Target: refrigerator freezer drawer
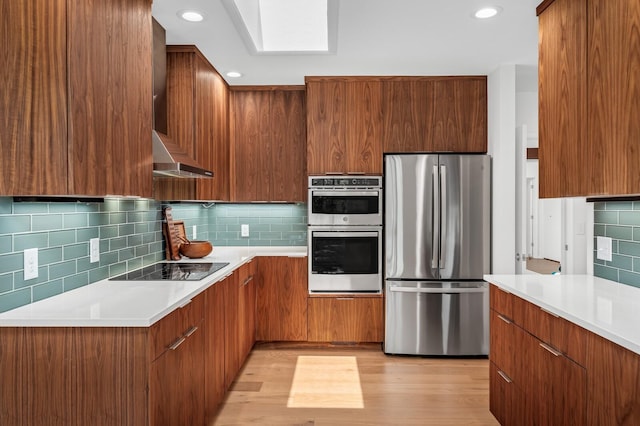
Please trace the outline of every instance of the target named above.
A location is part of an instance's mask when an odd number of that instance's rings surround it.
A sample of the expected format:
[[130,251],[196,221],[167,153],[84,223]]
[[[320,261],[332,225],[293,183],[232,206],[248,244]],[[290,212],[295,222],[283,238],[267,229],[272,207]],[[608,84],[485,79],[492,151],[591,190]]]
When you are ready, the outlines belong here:
[[480,356],[489,355],[489,295],[487,282],[446,283],[398,281],[387,281],[385,286],[386,298],[386,316],[384,352],[388,354],[402,354],[432,356]]

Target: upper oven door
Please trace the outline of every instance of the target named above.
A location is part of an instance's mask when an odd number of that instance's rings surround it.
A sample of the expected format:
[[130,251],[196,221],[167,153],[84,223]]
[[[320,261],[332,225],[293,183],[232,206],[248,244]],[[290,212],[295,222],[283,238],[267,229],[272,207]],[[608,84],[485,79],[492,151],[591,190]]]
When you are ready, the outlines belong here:
[[358,190],[347,190],[315,189],[311,188],[309,191],[309,209],[308,220],[310,225],[382,225],[382,189]]

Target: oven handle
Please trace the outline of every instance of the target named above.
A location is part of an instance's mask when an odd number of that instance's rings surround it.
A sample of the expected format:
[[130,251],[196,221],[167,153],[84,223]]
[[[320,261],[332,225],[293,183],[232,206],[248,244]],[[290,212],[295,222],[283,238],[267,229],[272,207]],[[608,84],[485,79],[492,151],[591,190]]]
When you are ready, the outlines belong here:
[[323,196],[327,197],[344,196],[370,196],[379,197],[381,192],[377,190],[373,191],[333,191],[335,190],[329,191],[318,191],[312,190],[312,196]]
[[316,231],[312,231],[312,237],[348,237],[346,238],[353,237],[379,237],[379,232],[348,232],[332,231],[322,232]]

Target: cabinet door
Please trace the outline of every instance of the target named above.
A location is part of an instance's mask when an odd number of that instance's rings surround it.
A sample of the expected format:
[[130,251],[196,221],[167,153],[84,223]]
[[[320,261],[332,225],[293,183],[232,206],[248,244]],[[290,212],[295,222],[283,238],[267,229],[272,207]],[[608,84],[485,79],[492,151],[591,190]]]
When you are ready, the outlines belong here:
[[418,79],[412,81],[406,80],[383,81],[383,98],[382,103],[384,124],[383,149],[385,153],[421,152],[425,151],[425,129],[424,122],[429,120],[433,116],[432,103],[425,100],[432,98],[433,88],[433,81]]
[[524,401],[521,390],[516,385],[512,379],[503,371],[498,368],[492,361],[490,367],[490,411],[502,426],[516,426],[525,424],[532,419],[525,416],[525,410],[522,405]]
[[352,173],[374,175],[382,175],[383,118],[382,111],[382,81],[355,81],[347,83],[347,94],[346,101],[348,122],[346,136],[346,173]]
[[307,300],[308,296],[307,273],[307,258],[273,257],[262,257],[259,263],[259,280],[257,288],[257,324],[256,339],[263,341],[307,341]]
[[239,306],[239,298],[238,273],[236,272],[228,278],[224,280],[225,316],[224,320],[225,328],[224,334],[225,338],[224,348],[225,352],[225,389],[229,389],[240,367],[239,358],[240,349],[241,345],[240,341]]
[[340,81],[308,81],[306,94],[307,118],[307,171],[309,175],[332,173],[341,174],[347,170],[346,155],[346,136],[347,120],[346,109],[347,83]]
[[619,0],[588,0],[588,7],[588,54],[588,103],[588,129],[589,145],[591,149],[590,158],[598,162],[593,166],[588,165],[584,169],[593,180],[591,184],[601,194],[637,194],[640,190],[640,175],[637,168],[640,163],[640,151],[637,144],[640,139],[640,127],[637,122],[640,111],[640,87],[637,81],[640,75],[640,46],[637,39],[640,22],[640,5],[639,1]]
[[640,356],[612,342],[590,333],[586,368],[589,374],[588,387],[589,402],[588,407],[588,425],[614,424],[619,425],[635,425],[640,424]]
[[379,297],[314,297],[308,299],[308,340],[314,342],[383,342],[383,299]]
[[272,133],[271,163],[269,173],[272,178],[270,190],[269,201],[306,201],[307,197],[306,148],[305,103],[305,90],[276,90],[271,93],[270,113]]
[[272,181],[270,160],[272,151],[270,132],[270,93],[266,91],[233,91],[230,98],[231,108],[231,145],[233,162],[232,175],[232,201],[269,201],[269,189]]
[[540,198],[586,195],[601,185],[591,179],[599,179],[600,173],[592,173],[596,159],[592,157],[590,136],[587,132],[587,106],[596,100],[587,97],[587,2],[583,0],[554,0],[539,16],[539,188]]
[[222,402],[226,390],[225,383],[225,327],[226,307],[224,290],[225,286],[225,281],[220,281],[205,291],[205,317],[203,325],[203,331],[205,335],[205,370],[205,417],[208,424],[212,423],[216,413],[218,405]]
[[152,197],[152,145],[151,141],[152,109],[152,35],[151,0],[116,0],[108,2],[71,1],[67,3],[68,10],[69,112],[69,194],[100,195],[113,194]]
[[67,194],[68,165],[67,160],[67,61],[66,0],[33,0],[29,1],[3,1],[0,16],[0,26],[4,35],[0,50],[4,59],[0,71],[0,77],[3,82],[0,92],[0,166],[4,172],[0,184],[0,195],[30,195]]
[[431,120],[425,119],[426,127],[424,131],[427,146],[424,147],[425,151],[438,152],[468,152],[487,153],[487,94],[486,77],[457,77],[451,78],[436,79],[433,84],[433,97],[426,102],[432,102],[429,112],[433,113]]

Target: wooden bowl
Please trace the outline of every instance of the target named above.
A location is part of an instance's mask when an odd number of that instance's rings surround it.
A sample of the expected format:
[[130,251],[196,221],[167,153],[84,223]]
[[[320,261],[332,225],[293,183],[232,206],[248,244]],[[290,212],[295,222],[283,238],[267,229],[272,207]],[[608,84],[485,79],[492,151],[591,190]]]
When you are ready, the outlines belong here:
[[211,243],[207,241],[191,241],[188,243],[181,244],[179,250],[181,254],[187,257],[192,258],[201,258],[206,256],[211,252],[213,247]]

